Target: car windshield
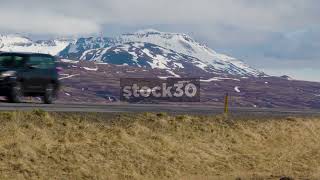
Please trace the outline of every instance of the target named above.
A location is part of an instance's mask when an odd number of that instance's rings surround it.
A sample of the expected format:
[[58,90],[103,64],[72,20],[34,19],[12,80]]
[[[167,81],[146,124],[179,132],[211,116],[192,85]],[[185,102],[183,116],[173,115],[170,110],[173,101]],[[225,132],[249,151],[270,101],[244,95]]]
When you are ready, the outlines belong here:
[[21,67],[23,63],[23,59],[25,59],[21,56],[7,55],[0,55],[0,67],[4,68],[17,67]]

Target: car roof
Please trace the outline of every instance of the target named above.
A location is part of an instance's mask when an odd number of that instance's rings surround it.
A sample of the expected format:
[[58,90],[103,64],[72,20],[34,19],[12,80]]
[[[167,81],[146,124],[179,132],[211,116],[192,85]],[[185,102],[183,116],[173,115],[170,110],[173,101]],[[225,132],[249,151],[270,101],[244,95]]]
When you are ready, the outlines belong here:
[[39,53],[25,52],[0,52],[0,55],[13,55],[28,56],[35,55],[44,56],[48,56],[53,57],[53,56],[49,54]]

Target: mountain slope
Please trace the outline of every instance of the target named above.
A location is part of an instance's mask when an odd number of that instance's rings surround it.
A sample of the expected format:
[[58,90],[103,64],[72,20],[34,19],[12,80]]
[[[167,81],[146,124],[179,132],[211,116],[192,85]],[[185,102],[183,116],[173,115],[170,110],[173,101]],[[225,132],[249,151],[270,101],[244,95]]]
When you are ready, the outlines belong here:
[[244,70],[227,61],[223,63],[209,64],[202,61],[194,57],[190,56],[153,44],[149,43],[135,42],[131,42],[107,48],[101,48],[85,51],[79,60],[84,60],[101,62],[118,65],[127,65],[137,67],[149,68],[154,69],[163,69],[168,71],[176,77],[177,77],[182,73],[197,76],[204,76],[209,73],[212,73],[226,76],[229,75],[237,75],[250,76],[251,74]]
[[47,53],[53,55],[57,55],[57,54],[68,46],[72,41],[73,40],[65,40],[61,39],[51,40],[46,40],[34,41],[26,37],[18,35],[0,35],[0,51],[7,51],[12,52],[10,51],[21,52],[28,52]]
[[200,60],[209,65],[212,65],[217,67],[221,66],[229,66],[225,64],[232,64],[233,66],[243,70],[246,73],[240,73],[239,75],[249,74],[254,76],[258,76],[263,74],[262,72],[255,69],[249,66],[241,61],[223,54],[220,54],[209,48],[208,47],[197,42],[187,35],[186,34],[174,33],[160,32],[156,30],[150,29],[143,30],[132,34],[125,34],[119,37],[118,41],[123,42],[143,42],[152,43],[166,48],[171,49],[177,52],[200,59]]
[[94,37],[91,37],[87,38],[80,38],[76,41],[75,42],[70,44],[64,49],[59,53],[59,56],[69,59],[80,59],[84,52],[88,50],[100,48],[105,48],[113,46],[120,43],[116,43],[116,40],[112,38]]

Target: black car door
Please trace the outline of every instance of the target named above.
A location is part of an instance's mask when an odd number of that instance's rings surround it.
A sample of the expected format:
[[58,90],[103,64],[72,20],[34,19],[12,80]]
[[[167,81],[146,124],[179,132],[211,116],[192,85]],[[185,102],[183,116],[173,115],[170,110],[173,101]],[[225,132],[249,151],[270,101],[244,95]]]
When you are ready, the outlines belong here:
[[55,64],[55,58],[51,56],[47,55],[43,55],[42,57],[42,61],[41,70],[42,68],[41,75],[41,81],[42,89],[44,90],[48,84],[52,82],[52,80],[55,80],[55,71],[56,73]]
[[32,55],[28,57],[26,63],[26,70],[24,74],[25,81],[25,90],[31,92],[36,92],[43,91],[43,86],[45,79],[46,70],[44,66],[43,57],[39,55]]

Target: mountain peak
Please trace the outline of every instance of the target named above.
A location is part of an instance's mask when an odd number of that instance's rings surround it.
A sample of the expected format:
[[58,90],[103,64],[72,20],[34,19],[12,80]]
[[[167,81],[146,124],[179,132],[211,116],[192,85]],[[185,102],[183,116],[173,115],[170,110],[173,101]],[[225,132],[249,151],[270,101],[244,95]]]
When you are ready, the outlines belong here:
[[143,29],[136,32],[133,34],[159,34],[163,33],[159,31],[151,28],[147,29]]
[[172,37],[174,36],[178,36],[188,39],[193,39],[190,36],[184,33],[180,33],[168,32],[160,31],[155,29],[149,28],[147,29],[145,29],[139,30],[132,34],[128,33],[129,34],[123,34],[126,35],[154,35],[168,36]]

